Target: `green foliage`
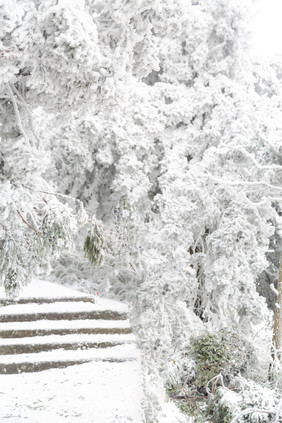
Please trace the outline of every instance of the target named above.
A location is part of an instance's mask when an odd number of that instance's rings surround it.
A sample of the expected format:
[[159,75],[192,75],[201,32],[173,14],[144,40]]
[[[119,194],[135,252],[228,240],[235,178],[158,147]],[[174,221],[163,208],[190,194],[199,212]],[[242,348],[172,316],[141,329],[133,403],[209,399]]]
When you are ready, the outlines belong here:
[[229,407],[221,401],[220,400],[220,396],[216,395],[210,399],[209,409],[210,415],[211,413],[213,423],[230,423],[235,416],[234,415]]
[[104,235],[102,231],[98,226],[99,225],[94,224],[86,237],[84,244],[84,251],[86,256],[90,262],[96,266],[100,266],[102,264],[104,257],[105,246],[105,242]]
[[205,387],[211,379],[217,375],[224,370],[227,365],[228,359],[228,349],[226,344],[222,340],[220,336],[212,334],[208,334],[208,335],[195,341],[193,345],[193,351],[196,356],[197,363],[198,367],[198,374],[195,383],[198,387]]
[[9,293],[8,297],[11,299],[17,297],[18,293],[17,276],[18,276],[16,271],[12,269],[9,269],[4,279],[4,288],[6,293]]
[[180,400],[176,402],[178,406],[183,413],[190,416],[197,417],[197,421],[200,422],[201,411],[199,402],[195,401]]
[[207,400],[206,396],[200,395],[196,390],[181,386],[176,387],[168,389],[168,394],[176,403],[181,412],[189,416],[193,416],[196,420],[197,423],[205,423],[205,417],[206,411],[208,407]]
[[250,345],[233,332],[229,332],[225,330],[218,331],[219,332],[202,337],[195,340],[192,347],[192,351],[195,356],[197,367],[197,377],[194,383],[199,388],[207,388],[208,383],[220,373],[226,382],[229,382],[234,375],[245,371],[248,361],[252,359],[252,349]]

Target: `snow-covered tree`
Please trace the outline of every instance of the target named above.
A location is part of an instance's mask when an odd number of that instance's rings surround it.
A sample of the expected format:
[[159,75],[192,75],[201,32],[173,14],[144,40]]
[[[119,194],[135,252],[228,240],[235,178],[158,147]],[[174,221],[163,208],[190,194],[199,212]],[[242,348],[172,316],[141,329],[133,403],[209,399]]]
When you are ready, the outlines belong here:
[[[93,224],[84,245],[91,262],[105,264],[90,271],[98,280],[105,279],[114,294],[134,303],[133,313],[134,327],[139,334],[149,379],[155,377],[156,369],[167,381],[184,379],[185,370],[194,368],[187,352],[195,332],[217,331],[223,328],[233,330],[243,340],[256,332],[258,322],[266,324],[272,316],[267,307],[262,281],[272,261],[271,245],[280,245],[281,230],[281,68],[278,64],[267,67],[252,62],[248,55],[248,14],[253,2],[236,0],[156,0],[128,1],[72,0],[22,1],[2,5],[0,90],[1,136],[1,212],[1,272],[7,291],[16,290],[39,266],[48,267],[51,258],[66,249],[77,226],[76,213],[83,202]],[[147,410],[153,422],[154,410]],[[274,282],[273,276],[264,287]]]

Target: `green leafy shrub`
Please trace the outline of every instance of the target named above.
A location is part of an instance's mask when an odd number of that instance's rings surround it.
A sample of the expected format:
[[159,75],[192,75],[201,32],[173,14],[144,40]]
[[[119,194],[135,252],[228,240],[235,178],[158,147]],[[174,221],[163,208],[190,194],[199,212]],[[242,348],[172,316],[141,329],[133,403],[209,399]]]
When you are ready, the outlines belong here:
[[[194,382],[197,387],[206,389],[210,381],[218,375],[222,376],[223,380],[227,383],[237,374],[245,371],[248,362],[252,356],[252,349],[250,345],[233,332],[231,332],[224,330],[219,331],[219,332],[201,337],[195,340],[192,346],[192,351],[196,361],[197,367],[197,376],[195,382]],[[217,383],[216,379],[213,383]]]

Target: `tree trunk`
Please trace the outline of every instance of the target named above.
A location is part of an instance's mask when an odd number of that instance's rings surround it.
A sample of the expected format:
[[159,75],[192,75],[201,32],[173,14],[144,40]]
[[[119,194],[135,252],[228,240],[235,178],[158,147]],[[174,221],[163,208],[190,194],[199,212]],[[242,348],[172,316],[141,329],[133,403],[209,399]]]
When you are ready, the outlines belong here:
[[275,354],[277,354],[278,359],[281,360],[282,353],[281,348],[282,350],[282,254],[281,253],[279,271],[278,288],[277,286],[278,293],[276,301],[276,308],[274,318],[273,341],[273,358],[275,358]]

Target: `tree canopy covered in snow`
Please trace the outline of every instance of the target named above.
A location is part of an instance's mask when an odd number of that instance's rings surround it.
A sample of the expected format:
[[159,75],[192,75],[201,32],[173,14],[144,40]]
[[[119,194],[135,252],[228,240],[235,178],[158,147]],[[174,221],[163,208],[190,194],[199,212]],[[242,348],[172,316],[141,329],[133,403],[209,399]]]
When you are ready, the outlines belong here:
[[[270,287],[277,283],[281,238],[282,117],[281,82],[281,63],[262,63],[252,60],[249,53],[248,21],[253,1],[227,0],[67,0],[10,0],[0,4],[0,155],[0,246],[1,279],[8,295],[13,297],[33,275],[49,271],[53,260],[55,276],[79,282],[89,290],[98,287],[134,304],[132,318],[147,362],[149,381],[158,372],[169,386],[174,379],[183,384],[183,371],[194,373],[186,353],[192,338],[200,334],[227,329],[250,343],[262,327],[268,327],[270,334],[275,297]],[[267,361],[261,357],[265,372],[253,371],[252,377],[259,382],[267,379]],[[83,245],[87,232],[86,254],[98,267],[91,267],[83,257]]]

